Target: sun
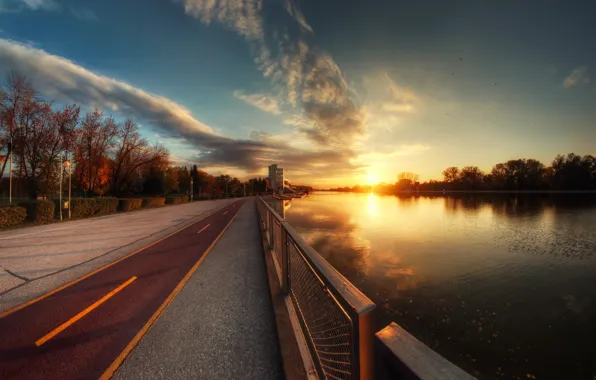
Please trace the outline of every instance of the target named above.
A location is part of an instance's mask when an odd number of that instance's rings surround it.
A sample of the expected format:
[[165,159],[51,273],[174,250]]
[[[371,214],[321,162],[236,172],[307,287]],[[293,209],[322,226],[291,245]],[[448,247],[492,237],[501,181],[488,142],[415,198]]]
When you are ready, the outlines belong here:
[[378,176],[374,173],[369,173],[367,176],[368,185],[373,185],[377,183],[378,183]]

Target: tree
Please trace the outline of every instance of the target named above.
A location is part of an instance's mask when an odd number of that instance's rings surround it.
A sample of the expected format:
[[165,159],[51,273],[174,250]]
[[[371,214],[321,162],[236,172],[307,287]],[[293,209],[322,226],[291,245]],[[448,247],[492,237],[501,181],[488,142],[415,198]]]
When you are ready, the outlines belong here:
[[553,186],[558,189],[575,190],[596,189],[596,158],[590,155],[580,156],[571,153],[566,156],[557,155],[552,163],[553,177]]
[[168,150],[161,146],[150,147],[148,141],[140,136],[138,125],[131,119],[127,119],[125,122],[118,125],[118,139],[111,168],[111,181],[112,193],[116,195],[130,193],[135,190],[135,183],[140,180],[143,167],[159,161],[167,161],[169,155]]
[[461,169],[459,173],[458,180],[465,190],[466,189],[476,190],[480,188],[484,175],[482,171],[478,167],[474,166],[468,166]]
[[444,182],[449,183],[456,183],[459,177],[459,169],[456,167],[449,167],[443,171],[444,181]]
[[[35,100],[36,93],[30,83],[25,80],[25,78],[14,71],[7,75],[5,87],[0,88],[0,132],[3,136],[0,140],[0,149],[6,152],[5,157],[9,157],[12,151],[14,156],[16,135],[19,126],[18,121],[23,119],[22,115],[23,111],[27,109],[29,104]],[[0,173],[0,179],[3,178],[7,160],[5,160],[2,166],[2,170]]]
[[168,167],[165,171],[164,175],[163,186],[164,190],[163,190],[165,194],[169,194],[173,192],[177,192],[180,190],[179,175],[179,171],[177,167]]
[[51,104],[40,100],[35,96],[35,92],[23,77],[14,73],[9,76],[7,83],[0,96],[2,100],[2,124],[6,138],[13,141],[10,147],[16,165],[15,174],[26,181],[30,197],[35,199],[40,189],[45,196],[51,193],[57,188],[57,181],[61,167],[59,167],[59,157],[66,151],[70,151],[73,145],[75,130],[78,120],[79,108],[73,105],[68,105],[57,111],[52,110]]
[[418,175],[410,172],[402,172],[398,174],[397,178],[398,182],[402,180],[407,180],[411,183],[416,182],[418,181],[419,177]]
[[98,194],[103,194],[107,189],[110,176],[107,170],[110,164],[109,154],[115,146],[118,134],[118,127],[115,122],[111,117],[104,117],[103,112],[96,108],[95,110],[87,113],[82,122],[76,138],[75,159],[76,164],[75,171],[75,176],[81,189],[86,193],[90,192]]
[[190,174],[187,168],[185,167],[177,167],[178,173],[178,177],[179,189],[180,193],[184,193],[185,194],[189,193],[190,183]]

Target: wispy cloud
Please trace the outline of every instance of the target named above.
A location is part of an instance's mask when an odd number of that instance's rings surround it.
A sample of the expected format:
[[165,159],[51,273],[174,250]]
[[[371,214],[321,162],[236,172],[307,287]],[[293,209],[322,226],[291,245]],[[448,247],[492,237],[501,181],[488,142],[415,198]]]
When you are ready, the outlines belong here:
[[59,4],[52,0],[0,0],[0,12],[19,12],[24,10],[28,10],[37,11],[37,10],[50,11],[58,10],[60,8]]
[[270,96],[262,94],[247,94],[239,90],[233,92],[234,97],[241,100],[266,112],[272,113],[277,115],[281,113],[279,107],[279,105],[276,99]]
[[16,69],[28,79],[40,93],[64,103],[73,102],[88,107],[97,107],[111,110],[125,117],[134,117],[140,122],[154,127],[162,139],[183,139],[188,144],[197,148],[200,152],[192,159],[204,166],[221,167],[234,167],[249,173],[261,172],[269,163],[277,162],[292,170],[300,170],[320,175],[322,177],[338,173],[351,173],[360,169],[363,165],[348,163],[355,156],[353,152],[324,149],[316,151],[294,147],[286,139],[272,139],[272,136],[253,134],[251,139],[235,139],[217,134],[213,129],[196,118],[184,107],[170,99],[152,94],[123,82],[90,71],[66,59],[29,46],[5,39],[0,39],[0,73]]
[[301,28],[301,32],[296,36],[280,31],[286,29],[264,24],[263,14],[269,6],[273,7],[277,5],[268,3],[267,8],[261,0],[178,0],[183,2],[186,13],[206,24],[216,21],[245,37],[254,54],[257,67],[284,96],[287,103],[293,108],[292,119],[299,122],[294,124],[303,134],[319,145],[328,147],[349,149],[366,131],[366,118],[362,108],[351,99],[349,88],[338,65],[331,56],[321,51],[307,41],[312,29],[294,2],[289,0],[285,2],[286,9]]
[[286,0],[285,4],[287,12],[298,22],[301,27],[310,32],[313,33],[312,27],[309,25],[300,9],[297,5],[293,0]]
[[563,84],[564,88],[570,88],[582,84],[587,84],[590,82],[590,78],[587,76],[587,72],[588,66],[581,66],[573,69],[569,75],[564,79]]
[[403,144],[396,149],[384,151],[377,151],[364,154],[360,154],[355,161],[360,162],[366,162],[370,163],[375,162],[385,162],[391,158],[407,156],[413,156],[422,154],[427,151],[431,149],[431,147],[427,145],[421,144]]
[[76,8],[72,8],[71,7],[70,12],[75,18],[86,21],[94,21],[99,20],[97,16],[91,9],[87,8],[82,8],[78,9]]
[[236,31],[245,38],[252,40],[263,39],[263,30],[260,12],[262,5],[261,0],[225,0],[221,1],[215,0],[181,0],[184,5],[185,12],[190,15],[200,20],[207,25],[213,22],[218,22]]

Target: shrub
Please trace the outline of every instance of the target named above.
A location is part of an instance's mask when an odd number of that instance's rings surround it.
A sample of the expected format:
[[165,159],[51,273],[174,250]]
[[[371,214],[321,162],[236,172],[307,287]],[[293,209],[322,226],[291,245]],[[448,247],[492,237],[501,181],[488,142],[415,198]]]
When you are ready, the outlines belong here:
[[145,198],[142,198],[142,208],[147,208],[163,206],[165,203],[166,199],[163,197],[149,197]]
[[118,199],[118,210],[126,212],[133,210],[139,209],[141,208],[143,199],[139,198],[120,198],[122,199]]
[[123,199],[119,199],[118,210],[122,211],[127,212],[131,210],[132,203],[132,199],[128,198],[121,198]]
[[104,214],[113,213],[117,211],[119,202],[118,198],[112,197],[99,197],[91,199],[94,201],[94,214]]
[[0,207],[0,228],[6,227],[15,226],[22,223],[26,219],[27,213],[27,209],[23,207],[15,206],[8,206],[6,207]]
[[95,214],[95,202],[94,198],[72,198],[71,201],[71,217],[83,217],[90,216]]
[[134,198],[132,199],[132,203],[131,210],[133,210],[140,209],[142,206],[142,198]]
[[43,200],[32,200],[28,201],[19,203],[19,207],[20,206],[26,209],[27,219],[35,222],[42,223],[52,220],[54,217],[54,213],[56,206],[53,201]]
[[71,200],[71,215],[74,217],[85,217],[100,214],[109,214],[117,211],[119,204],[119,199],[114,197],[98,197],[94,198],[75,198]]
[[166,196],[165,203],[168,204],[179,204],[186,203],[188,200],[188,196],[185,194],[177,194],[173,195],[170,195]]

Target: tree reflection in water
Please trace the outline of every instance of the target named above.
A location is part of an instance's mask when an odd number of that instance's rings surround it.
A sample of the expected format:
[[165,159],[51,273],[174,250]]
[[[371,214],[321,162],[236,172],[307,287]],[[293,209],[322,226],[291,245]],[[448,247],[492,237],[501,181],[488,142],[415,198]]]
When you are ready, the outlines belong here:
[[596,196],[483,194],[377,196],[373,194],[332,194],[324,193],[293,201],[285,217],[325,258],[377,304],[377,328],[394,320],[450,360],[480,378],[509,377],[526,378],[528,373],[539,378],[592,378],[596,372],[596,350],[591,333],[596,331],[596,289],[593,285],[596,271]]

